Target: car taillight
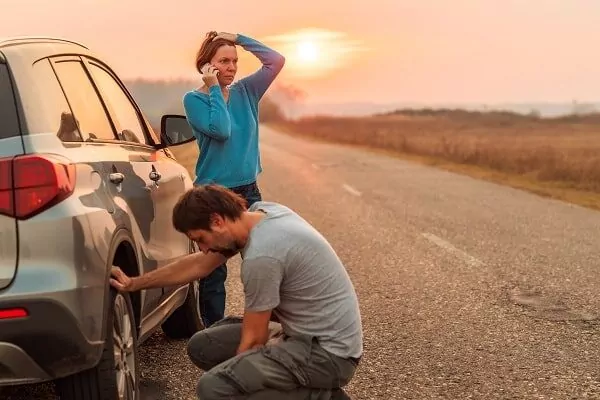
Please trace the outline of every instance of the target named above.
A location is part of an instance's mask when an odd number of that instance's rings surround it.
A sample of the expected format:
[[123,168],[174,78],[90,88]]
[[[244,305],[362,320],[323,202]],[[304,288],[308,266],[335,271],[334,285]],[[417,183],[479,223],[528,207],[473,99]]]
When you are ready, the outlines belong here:
[[3,319],[8,319],[23,318],[28,316],[28,311],[22,308],[13,308],[11,309],[0,309],[0,320]]
[[33,155],[25,155],[7,159],[0,159],[0,213],[20,219],[29,218],[56,204],[70,196],[73,192],[75,187],[75,165],[63,162],[51,156]]

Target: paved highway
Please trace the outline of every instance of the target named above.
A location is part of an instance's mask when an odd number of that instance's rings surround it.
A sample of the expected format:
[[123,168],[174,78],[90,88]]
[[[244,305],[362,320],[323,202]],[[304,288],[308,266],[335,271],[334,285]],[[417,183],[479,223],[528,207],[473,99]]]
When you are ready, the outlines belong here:
[[[600,213],[491,183],[373,153],[291,137],[263,127],[262,154],[265,171],[260,182],[265,199],[282,202],[299,212],[327,236],[346,264],[359,296],[365,333],[365,356],[348,392],[355,399],[569,399],[600,398],[600,333],[598,316],[600,312]],[[200,373],[186,360],[184,342],[168,342],[158,333],[143,349],[145,399],[193,399],[194,384]],[[237,264],[230,271],[228,312],[239,313],[243,309]]]
[[368,152],[302,140],[264,130],[263,149],[266,167],[263,184],[267,196],[297,209],[326,234],[345,261],[358,290],[364,323],[366,355],[350,391],[361,399],[413,399],[600,398],[600,341],[598,317],[600,310],[600,213],[502,186]]

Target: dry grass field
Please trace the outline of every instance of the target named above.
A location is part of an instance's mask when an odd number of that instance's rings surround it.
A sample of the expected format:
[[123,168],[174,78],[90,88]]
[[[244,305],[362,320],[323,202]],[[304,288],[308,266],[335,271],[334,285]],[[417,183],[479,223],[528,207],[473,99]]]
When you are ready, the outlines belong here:
[[418,111],[402,111],[380,116],[343,118],[339,117],[314,117],[291,121],[272,122],[276,127],[290,134],[321,140],[362,147],[406,157],[421,162],[524,189],[544,195],[600,210],[600,115],[547,119],[508,113],[493,112],[487,113],[448,110]]

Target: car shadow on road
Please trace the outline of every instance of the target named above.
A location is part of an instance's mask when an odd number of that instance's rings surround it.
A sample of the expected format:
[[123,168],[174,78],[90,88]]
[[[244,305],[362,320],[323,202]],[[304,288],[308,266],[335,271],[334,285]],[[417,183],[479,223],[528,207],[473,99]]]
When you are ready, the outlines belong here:
[[[187,340],[176,340],[168,339],[160,329],[150,336],[146,342],[139,347],[140,388],[141,400],[181,400],[196,399],[195,391],[197,380],[202,372],[190,362],[187,353]],[[0,388],[0,400],[60,400],[56,393],[54,383],[41,384],[7,387]]]
[[[50,383],[42,383],[44,384],[25,385],[21,386],[7,387],[0,388],[0,399],[5,400],[61,400],[56,393],[54,384]],[[140,394],[141,400],[164,400],[167,396],[167,388],[164,382],[141,378],[140,383]]]

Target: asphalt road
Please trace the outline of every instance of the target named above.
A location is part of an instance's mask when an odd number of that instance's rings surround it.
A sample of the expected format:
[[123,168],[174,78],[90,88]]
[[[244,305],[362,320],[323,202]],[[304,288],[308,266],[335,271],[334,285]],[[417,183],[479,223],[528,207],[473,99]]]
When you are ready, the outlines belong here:
[[[355,399],[600,399],[600,295],[600,213],[483,181],[365,151],[294,138],[263,128],[262,149],[264,171],[260,182],[265,199],[283,202],[303,215],[328,237],[347,267],[359,295],[365,336],[365,356],[347,391]],[[185,342],[168,342],[158,333],[142,348],[145,399],[193,399],[195,381],[200,374],[185,358]],[[228,313],[239,313],[243,307],[237,265],[230,268]],[[54,399],[37,388],[35,399]],[[28,397],[10,396],[10,400],[32,398]]]

